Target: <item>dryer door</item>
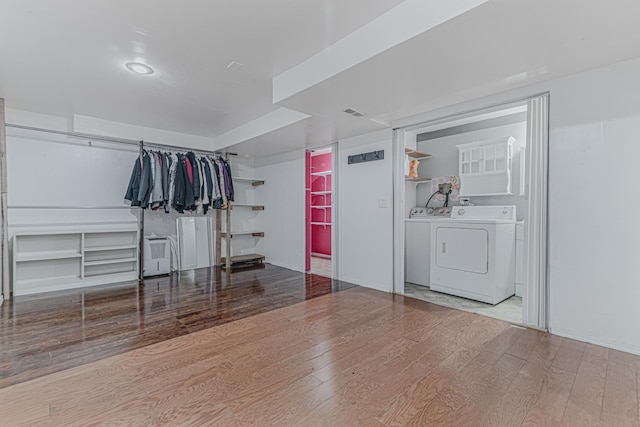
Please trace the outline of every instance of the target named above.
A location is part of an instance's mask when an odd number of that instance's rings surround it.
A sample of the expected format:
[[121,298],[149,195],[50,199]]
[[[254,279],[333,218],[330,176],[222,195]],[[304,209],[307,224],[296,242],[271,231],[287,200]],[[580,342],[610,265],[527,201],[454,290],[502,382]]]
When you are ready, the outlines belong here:
[[436,265],[443,268],[463,271],[480,274],[486,274],[488,271],[488,252],[489,236],[487,230],[480,228],[466,228],[438,227],[436,230]]

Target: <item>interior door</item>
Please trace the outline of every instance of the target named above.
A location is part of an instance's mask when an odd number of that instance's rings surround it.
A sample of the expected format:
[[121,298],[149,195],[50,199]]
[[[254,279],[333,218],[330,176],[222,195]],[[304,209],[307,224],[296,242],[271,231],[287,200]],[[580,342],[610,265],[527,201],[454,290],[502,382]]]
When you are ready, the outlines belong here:
[[436,230],[436,265],[443,268],[481,274],[486,274],[488,271],[488,250],[489,238],[487,230],[479,228],[464,228],[438,227]]

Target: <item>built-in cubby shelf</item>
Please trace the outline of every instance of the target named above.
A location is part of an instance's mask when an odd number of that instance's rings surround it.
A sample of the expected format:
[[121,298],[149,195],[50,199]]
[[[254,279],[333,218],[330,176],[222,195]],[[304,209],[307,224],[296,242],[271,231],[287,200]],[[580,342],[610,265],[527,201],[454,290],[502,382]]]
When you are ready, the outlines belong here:
[[43,251],[22,253],[17,255],[16,262],[24,262],[46,260],[62,259],[75,258],[80,258],[83,256],[80,252],[73,250],[69,251]]
[[57,231],[38,233],[14,234],[13,239],[13,292],[16,296],[105,284],[138,279],[138,228],[117,228],[119,229],[97,230]]

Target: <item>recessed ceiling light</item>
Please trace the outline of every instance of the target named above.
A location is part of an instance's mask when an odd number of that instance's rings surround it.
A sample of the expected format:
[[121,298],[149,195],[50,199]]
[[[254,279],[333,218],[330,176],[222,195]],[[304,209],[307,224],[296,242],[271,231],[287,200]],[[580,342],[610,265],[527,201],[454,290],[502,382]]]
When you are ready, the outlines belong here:
[[154,70],[152,68],[145,64],[137,62],[129,62],[125,64],[125,67],[129,70],[137,74],[144,75],[149,75],[154,73]]
[[243,67],[244,64],[241,63],[236,61],[232,61],[227,65],[227,69],[231,70],[232,71],[236,71]]

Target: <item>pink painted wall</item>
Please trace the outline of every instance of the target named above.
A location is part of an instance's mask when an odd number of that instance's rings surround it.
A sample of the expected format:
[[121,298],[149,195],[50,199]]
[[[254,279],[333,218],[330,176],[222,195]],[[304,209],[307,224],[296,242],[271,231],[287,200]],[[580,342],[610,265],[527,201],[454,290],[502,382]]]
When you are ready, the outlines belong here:
[[[316,223],[327,223],[330,225],[311,225],[311,252],[331,256],[331,208],[319,208],[321,206],[330,206],[332,203],[332,195],[329,193],[325,194],[315,194],[311,195],[311,222]],[[311,157],[311,167],[310,174],[320,172],[331,171],[332,163],[331,153],[324,154]],[[318,192],[331,191],[332,185],[331,174],[319,176],[317,175],[309,175],[311,184],[311,192]],[[313,206],[319,207],[313,209]]]

